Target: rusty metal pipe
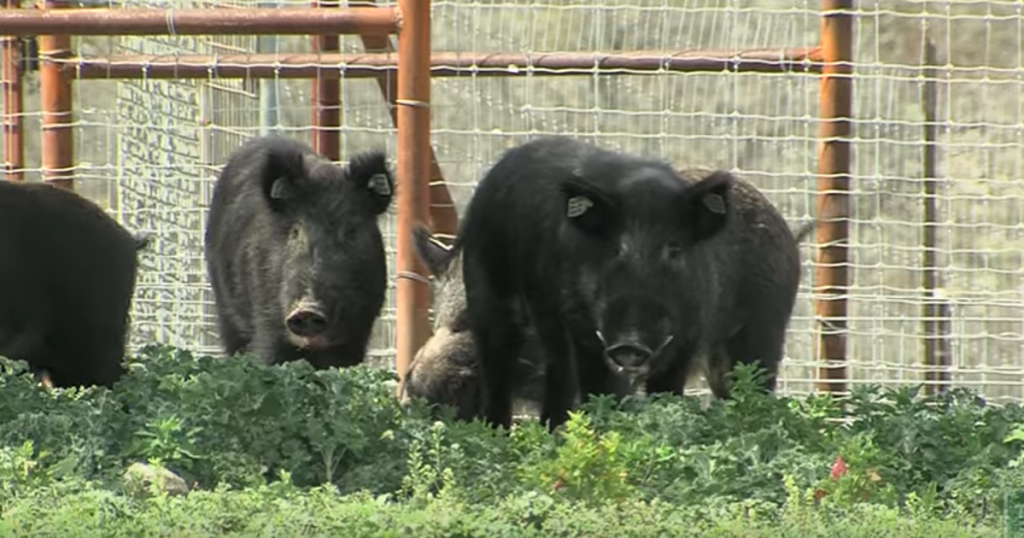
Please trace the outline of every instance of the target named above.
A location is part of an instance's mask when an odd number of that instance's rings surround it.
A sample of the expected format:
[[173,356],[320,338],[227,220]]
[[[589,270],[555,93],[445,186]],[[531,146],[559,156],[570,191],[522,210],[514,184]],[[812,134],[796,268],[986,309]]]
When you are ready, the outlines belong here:
[[[453,235],[457,232],[458,216],[434,150],[430,147],[429,199],[430,209],[430,227],[435,233]],[[387,102],[392,121],[397,125],[397,109],[395,102],[398,93],[397,78],[392,70],[377,72],[375,77],[381,92]],[[360,35],[364,49],[371,53],[391,53],[396,52],[390,36],[382,35]],[[367,7],[375,5],[375,0],[356,0],[348,2],[350,6],[362,5]]]
[[[341,92],[340,77],[324,76],[323,70],[317,67],[313,84],[312,101],[315,105],[313,117],[314,128],[313,135],[314,146],[319,153],[336,162],[340,160]],[[340,49],[340,40],[338,34],[326,34],[312,37],[315,52],[337,53]],[[320,8],[339,8],[339,2],[335,0],[314,0],[315,5]]]
[[83,36],[104,35],[245,35],[265,34],[298,35],[331,33],[336,34],[388,34],[398,32],[397,13],[393,8],[380,7],[368,9],[327,10],[308,8],[189,9],[120,9],[0,10],[0,35],[37,35],[52,33]]
[[[22,181],[24,177],[25,154],[24,150],[23,92],[19,37],[13,36],[2,36],[0,40],[3,62],[1,71],[4,102],[3,124],[5,137],[4,164],[6,179],[10,181]],[[8,9],[20,9],[20,0],[5,0],[4,7]]]
[[[434,53],[430,59],[431,77],[476,76],[480,77],[612,75],[631,74],[654,74],[662,72],[795,72],[818,73],[821,69],[821,55],[819,47],[767,50],[725,51],[643,51],[627,53],[586,53],[564,52],[534,53]],[[205,55],[134,55],[76,58],[67,61],[67,69],[74,69],[79,78],[314,78],[319,71],[323,77],[376,78],[395,75],[399,59],[389,53],[365,53],[361,54],[240,54],[211,56]]]
[[[74,164],[72,94],[72,79],[54,59],[71,57],[71,36],[65,35],[39,35],[40,69],[40,96],[42,116],[42,173],[44,181],[65,189],[74,190],[73,168]],[[48,10],[59,9],[66,4],[66,0],[48,0],[41,3],[41,7]]]
[[[847,333],[848,247],[849,191],[851,168],[851,144],[853,104],[853,0],[824,0],[821,30],[822,54],[824,63],[821,83],[818,215],[829,215],[817,228],[818,259],[816,311],[819,322],[817,345],[819,390],[840,393],[847,391]],[[830,211],[825,211],[827,204],[833,204]]]
[[425,222],[429,214],[428,202],[429,193],[427,180],[430,168],[430,106],[431,90],[430,55],[431,47],[430,24],[431,0],[400,0],[399,5],[404,21],[399,40],[398,96],[396,102],[398,109],[398,190],[397,267],[396,369],[400,378],[399,387],[404,383],[405,375],[412,358],[430,334],[429,319],[430,299],[426,268],[414,251],[412,229],[417,222]]

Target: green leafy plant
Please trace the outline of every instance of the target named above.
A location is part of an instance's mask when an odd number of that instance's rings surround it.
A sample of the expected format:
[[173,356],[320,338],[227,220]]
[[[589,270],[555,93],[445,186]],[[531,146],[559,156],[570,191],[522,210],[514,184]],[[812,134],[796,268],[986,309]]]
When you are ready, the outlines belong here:
[[264,510],[275,503],[325,502],[324,493],[366,496],[359,507],[404,505],[403,529],[421,529],[425,536],[448,525],[431,512],[445,505],[459,513],[506,505],[522,511],[507,521],[495,515],[463,521],[452,536],[475,535],[492,525],[521,524],[527,533],[554,529],[575,536],[586,534],[587,518],[607,517],[602,510],[645,511],[684,506],[694,529],[728,520],[753,525],[818,525],[868,508],[919,519],[950,518],[976,525],[997,525],[1016,505],[1024,484],[1024,412],[1019,405],[991,406],[967,390],[923,397],[914,387],[895,389],[859,385],[845,400],[821,394],[798,399],[766,393],[759,388],[760,368],[742,364],[732,374],[732,398],[703,407],[697,397],[660,394],[616,400],[605,395],[589,398],[554,435],[536,420],[519,421],[510,431],[498,431],[480,422],[437,420],[425,404],[403,407],[395,400],[392,372],[363,367],[317,371],[303,361],[270,367],[247,356],[212,358],[165,346],[152,346],[127,359],[129,373],[111,389],[44,389],[20,363],[0,358],[0,505],[33,511],[25,499],[42,499],[55,490],[93,501],[107,514],[146,512],[181,501],[161,496],[119,498],[126,468],[137,461],[165,467],[189,483],[189,498],[219,491],[224,517],[210,529],[243,529],[254,507]]
[[540,461],[535,474],[527,475],[539,486],[557,495],[580,501],[621,500],[631,497],[632,489],[628,481],[627,449],[621,434],[615,431],[602,434],[595,431],[589,418],[585,414],[570,412],[570,417],[562,433],[562,444],[556,449],[554,459]]

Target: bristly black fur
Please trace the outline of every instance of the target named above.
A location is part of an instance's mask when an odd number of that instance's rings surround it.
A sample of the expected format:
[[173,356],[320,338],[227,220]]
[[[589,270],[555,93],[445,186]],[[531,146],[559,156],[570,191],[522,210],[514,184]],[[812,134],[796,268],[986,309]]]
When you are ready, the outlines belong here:
[[722,170],[702,176],[675,170],[665,162],[610,151],[567,137],[547,135],[507,151],[478,185],[464,215],[453,251],[461,257],[468,315],[478,359],[482,416],[494,425],[509,425],[511,393],[521,388],[512,372],[528,326],[535,329],[546,359],[542,417],[553,428],[564,421],[578,394],[626,394],[641,387],[650,392],[681,392],[690,374],[704,368],[715,395],[727,397],[726,374],[734,363],[758,360],[770,371],[764,387],[772,390],[799,281],[799,255],[792,235],[778,212],[753,186]]
[[0,181],[0,355],[27,362],[36,374],[46,373],[55,387],[100,385],[110,387],[124,374],[125,342],[137,269],[137,253],[149,240],[135,237],[91,201],[71,191],[40,183],[20,183]]
[[[403,402],[414,398],[423,399],[432,404],[445,404],[455,408],[457,418],[469,420],[481,413],[480,386],[477,363],[478,359],[469,325],[461,263],[452,248],[435,237],[426,226],[420,223],[413,228],[416,253],[433,273],[432,300],[434,314],[432,335],[417,352],[404,376],[402,387]],[[515,394],[520,400],[533,404],[539,401],[539,391],[543,386],[542,356],[535,333],[527,328],[525,341],[516,367],[517,385],[525,387]]]
[[[370,334],[384,302],[387,280],[386,257],[377,219],[391,206],[396,184],[383,150],[369,150],[354,155],[346,167],[333,163],[302,142],[278,136],[264,136],[247,141],[230,156],[216,183],[208,216],[205,243],[207,268],[217,307],[221,339],[226,353],[253,352],[268,364],[305,359],[318,368],[351,366],[363,362]],[[317,319],[316,329],[299,329],[304,319]]]

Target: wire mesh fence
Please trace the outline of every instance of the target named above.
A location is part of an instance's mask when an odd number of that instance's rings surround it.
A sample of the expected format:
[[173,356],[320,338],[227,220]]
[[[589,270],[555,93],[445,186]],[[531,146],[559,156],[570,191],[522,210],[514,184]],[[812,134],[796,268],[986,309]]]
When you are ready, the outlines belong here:
[[[977,389],[994,401],[1024,400],[1024,298],[1021,287],[1024,222],[1024,4],[1018,1],[924,1],[880,0],[857,2],[855,22],[854,155],[851,200],[848,344],[851,383],[909,384],[923,381],[927,205],[935,205],[935,294],[942,303],[951,384]],[[767,193],[794,227],[816,216],[820,77],[814,73],[659,72],[602,74],[597,67],[572,77],[536,72],[505,78],[472,74],[434,79],[432,94],[432,145],[460,214],[480,177],[505,149],[541,134],[565,133],[616,149],[665,158],[682,167],[720,167],[745,176]],[[270,79],[261,82],[218,78],[214,69],[201,80],[89,80],[76,83],[75,99],[78,190],[108,206],[131,229],[155,232],[153,251],[143,256],[133,312],[132,346],[158,341],[211,353],[219,352],[202,252],[203,225],[214,178],[229,152],[246,138],[271,129],[309,142],[315,105],[312,80]],[[819,44],[822,3],[808,0],[506,0],[502,1],[434,0],[432,26],[434,52],[649,51],[771,49]],[[311,51],[310,38],[202,37],[75,38],[78,54],[225,54],[265,52],[282,56]],[[374,79],[342,79],[341,160],[366,147],[381,147],[395,157],[395,132],[385,97]],[[789,332],[779,391],[798,395],[812,390],[815,377],[814,239],[802,245],[804,275]],[[394,208],[381,223],[388,244],[389,294],[372,343],[371,363],[394,367]],[[27,101],[28,179],[39,178],[37,83],[29,76]],[[205,7],[256,6],[253,2],[127,0],[111,7]],[[936,168],[926,166],[928,116],[934,115]],[[358,36],[343,36],[342,52],[363,52]],[[935,196],[926,195],[924,178],[934,175]],[[925,91],[934,91],[934,107],[927,111]],[[928,43],[934,43],[934,60],[926,61]],[[277,5],[309,5],[282,0]]]

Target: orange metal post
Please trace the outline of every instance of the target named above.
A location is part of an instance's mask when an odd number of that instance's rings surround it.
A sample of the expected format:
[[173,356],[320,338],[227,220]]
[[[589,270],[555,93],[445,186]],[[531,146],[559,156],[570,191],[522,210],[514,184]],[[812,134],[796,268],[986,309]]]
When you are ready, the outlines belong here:
[[426,269],[415,253],[412,232],[415,223],[427,221],[429,192],[427,180],[430,168],[430,102],[431,92],[430,53],[431,49],[430,28],[431,1],[427,0],[400,0],[399,7],[403,22],[399,33],[398,105],[398,182],[397,271],[397,345],[396,368],[402,385],[411,359],[429,336],[429,290]]
[[[430,146],[429,200],[430,208],[430,226],[433,233],[454,236],[457,230],[458,216],[445,181],[434,150]],[[396,75],[390,71],[383,71],[375,77],[381,92],[387,101],[393,122],[397,125],[397,109],[395,102],[398,92]],[[395,52],[390,36],[361,34],[360,38],[366,51],[372,53],[391,53]],[[349,1],[350,6],[360,6],[373,7],[376,0]]]
[[[71,77],[66,75],[61,65],[50,60],[58,58],[67,58],[71,56],[71,39],[69,35],[40,35],[38,39],[40,56],[40,94],[42,117],[42,164],[44,181],[63,188],[74,190],[73,171],[74,158],[71,97],[72,81]],[[66,7],[66,0],[46,0],[39,5],[43,9],[53,9]]]
[[241,35],[277,34],[285,35],[378,33],[389,34],[397,31],[397,14],[393,8],[380,7],[371,9],[319,10],[308,8],[190,9],[102,9],[22,10],[0,11],[0,35],[38,35],[48,33],[84,36],[95,35]]
[[[820,323],[817,343],[819,390],[837,393],[847,390],[846,345],[847,313],[849,188],[851,169],[851,150],[850,143],[852,110],[853,0],[824,0],[821,32],[823,67],[821,83],[819,177],[819,215],[829,214],[817,228],[819,267],[817,274],[817,299],[816,312]],[[833,204],[826,213],[826,204]]]
[[[314,114],[314,146],[318,152],[334,161],[340,161],[340,145],[341,103],[340,90],[341,86],[339,77],[323,77],[318,66],[313,86],[313,102],[317,105]],[[337,53],[340,49],[340,37],[336,34],[313,36],[313,50],[320,53]],[[340,3],[336,0],[313,0],[317,8],[338,8]]]
[[[24,171],[23,120],[22,115],[23,107],[22,72],[20,66],[19,38],[15,36],[2,36],[2,43],[2,80],[4,99],[4,124],[5,142],[4,155],[6,179],[10,181],[20,181],[24,179]],[[8,9],[15,9],[20,8],[20,0],[5,0],[4,7]]]

